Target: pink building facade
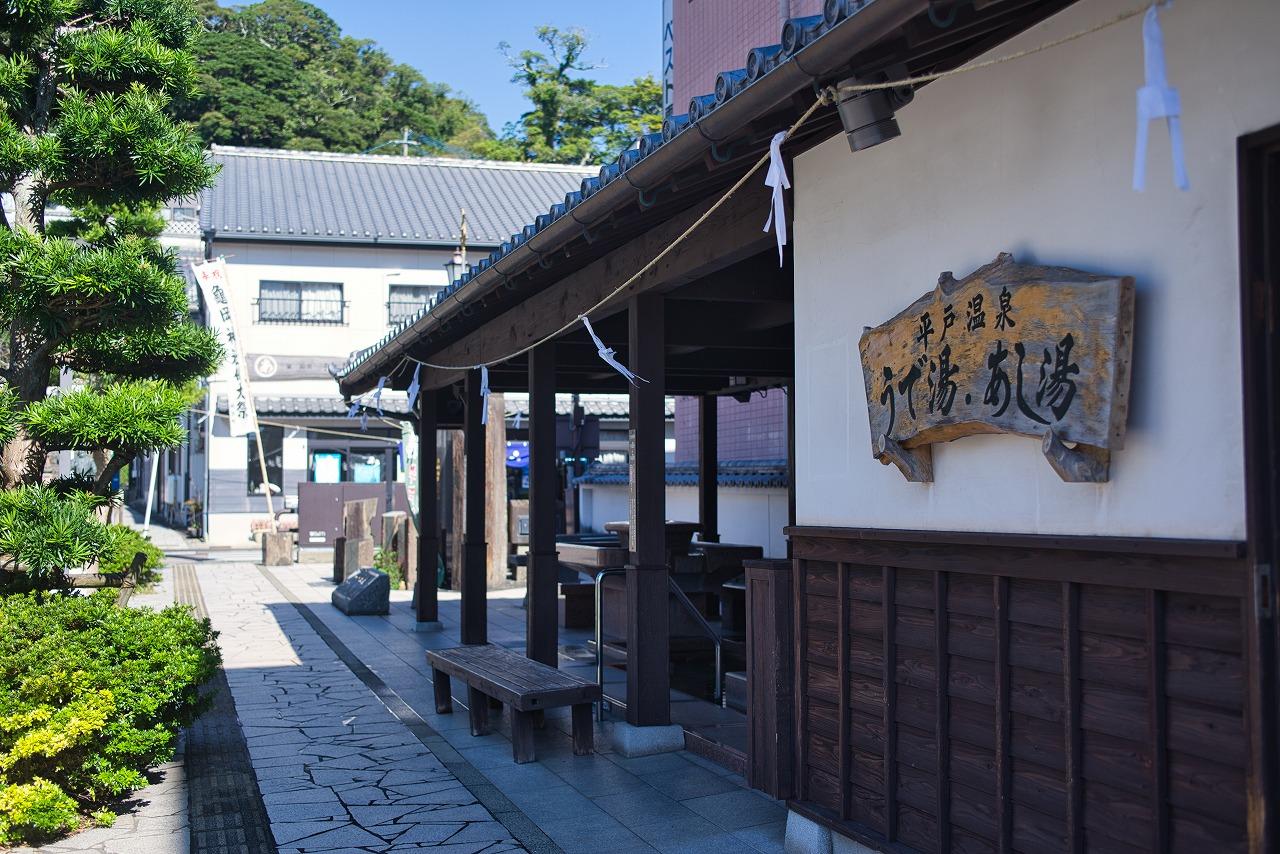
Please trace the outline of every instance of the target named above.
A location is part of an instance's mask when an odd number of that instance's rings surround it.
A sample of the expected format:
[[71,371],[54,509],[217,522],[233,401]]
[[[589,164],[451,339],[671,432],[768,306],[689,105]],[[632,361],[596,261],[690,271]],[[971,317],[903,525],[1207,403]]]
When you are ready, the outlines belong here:
[[779,43],[784,22],[787,18],[822,14],[822,0],[670,0],[670,69],[672,113],[685,113],[691,97],[713,92],[717,73],[722,71],[743,68],[749,50],[754,47]]

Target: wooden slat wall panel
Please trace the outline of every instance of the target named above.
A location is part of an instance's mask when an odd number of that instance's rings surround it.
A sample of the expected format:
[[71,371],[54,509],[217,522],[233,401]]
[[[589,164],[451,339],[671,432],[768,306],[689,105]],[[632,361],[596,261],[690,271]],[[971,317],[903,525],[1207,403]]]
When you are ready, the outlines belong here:
[[[1235,565],[1228,557],[1168,557],[1185,579],[1168,586],[1108,586],[1098,565],[1077,579],[1078,552],[1054,579],[1052,551],[1020,557],[1006,568],[947,558],[928,568],[938,548],[918,543],[875,546],[830,538],[808,544],[797,537],[796,631],[797,711],[797,807],[856,838],[895,843],[899,851],[1044,852],[1238,851],[1244,848],[1246,742],[1243,716],[1245,684],[1240,600],[1234,580],[1198,591],[1179,590],[1220,573],[1227,578]],[[1018,569],[1039,560],[1034,577],[1020,577]],[[1129,560],[1114,556],[1120,573]]]

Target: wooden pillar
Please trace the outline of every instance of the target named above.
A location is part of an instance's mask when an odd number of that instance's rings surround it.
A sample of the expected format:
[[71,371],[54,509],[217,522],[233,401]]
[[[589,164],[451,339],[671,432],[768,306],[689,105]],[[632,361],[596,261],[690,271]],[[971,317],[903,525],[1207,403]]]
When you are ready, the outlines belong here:
[[487,400],[488,418],[485,431],[486,451],[485,506],[484,515],[486,529],[487,573],[488,585],[492,588],[506,586],[508,577],[509,529],[508,524],[508,488],[506,462],[506,446],[505,401],[502,393],[493,392]]
[[464,564],[463,532],[465,521],[465,494],[466,490],[465,469],[464,436],[463,431],[454,429],[449,431],[448,437],[450,484],[450,547],[449,552],[450,590],[461,590],[462,568]]
[[437,482],[437,430],[436,391],[423,389],[418,396],[419,415],[418,432],[418,510],[417,569],[415,583],[415,613],[417,622],[438,622],[437,579],[438,556],[440,552],[439,534],[440,530]]
[[699,521],[700,525],[699,540],[706,542],[719,542],[718,517],[718,398],[713,395],[701,395],[699,399],[699,474],[698,481]]
[[528,604],[526,619],[527,657],[551,666],[558,666],[558,648],[556,514],[558,501],[555,394],[556,369],[554,343],[544,343],[529,353],[529,505]]
[[665,562],[665,430],[664,321],[662,296],[646,293],[629,301],[629,368],[648,381],[632,385],[630,392],[630,562],[626,568],[627,600],[627,722],[633,725],[670,725],[668,571]]
[[464,644],[482,644],[487,642],[486,564],[485,521],[485,425],[481,419],[485,404],[480,392],[481,380],[479,369],[467,372],[465,383],[464,445],[465,463],[464,552],[460,576],[461,604],[461,639]]
[[[797,517],[796,510],[796,442],[795,438],[796,416],[796,385],[794,381],[786,387],[787,397],[786,403],[787,457],[788,525],[795,526]],[[789,536],[786,545],[788,559],[792,556],[792,543]]]

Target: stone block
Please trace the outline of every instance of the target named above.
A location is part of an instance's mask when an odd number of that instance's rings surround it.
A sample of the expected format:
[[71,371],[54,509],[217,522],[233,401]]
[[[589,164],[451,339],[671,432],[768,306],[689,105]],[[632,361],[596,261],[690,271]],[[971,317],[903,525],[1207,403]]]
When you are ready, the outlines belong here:
[[266,566],[284,566],[293,564],[293,553],[294,533],[285,531],[267,532],[263,536],[262,549],[262,563]]
[[682,750],[685,746],[683,727],[678,724],[659,726],[636,726],[623,722],[615,722],[610,731],[610,742],[617,752],[628,758],[632,758]]
[[374,542],[372,537],[367,536],[357,538],[345,537],[343,564],[343,581],[362,567],[372,566],[374,559]]
[[333,582],[339,584],[344,580],[345,576],[344,568],[345,564],[346,544],[346,536],[339,536],[334,539],[334,543],[332,559],[333,573]]
[[390,583],[387,575],[371,568],[365,567],[354,573],[338,586],[331,595],[331,603],[347,616],[368,615],[384,615],[389,613],[389,603]]
[[784,846],[784,854],[833,854],[833,835],[831,830],[804,816],[790,810],[787,817]]

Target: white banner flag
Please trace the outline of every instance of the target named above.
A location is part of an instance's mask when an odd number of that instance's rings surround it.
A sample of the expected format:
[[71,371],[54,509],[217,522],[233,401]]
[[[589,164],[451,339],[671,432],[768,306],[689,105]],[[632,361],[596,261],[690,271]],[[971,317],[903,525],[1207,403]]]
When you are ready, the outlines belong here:
[[228,406],[230,435],[238,437],[256,433],[258,428],[249,385],[246,361],[228,292],[227,268],[224,261],[220,258],[194,264],[192,268],[208,308],[210,323],[225,351],[225,364],[229,371],[228,390]]

